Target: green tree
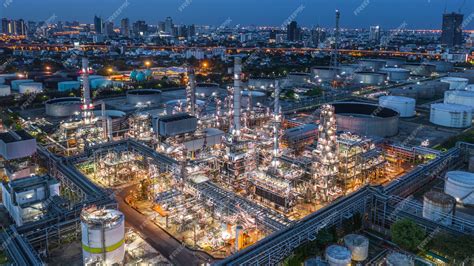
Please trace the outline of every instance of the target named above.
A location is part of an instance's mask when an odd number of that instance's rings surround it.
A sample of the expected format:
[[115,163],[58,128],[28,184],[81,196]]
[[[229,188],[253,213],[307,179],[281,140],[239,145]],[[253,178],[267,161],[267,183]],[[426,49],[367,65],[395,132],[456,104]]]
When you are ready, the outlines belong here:
[[474,248],[474,237],[465,235],[459,236],[455,236],[444,233],[435,235],[428,245],[429,249],[440,255],[447,257],[455,265],[459,264],[460,262],[464,261],[472,256]]
[[425,239],[426,234],[424,230],[414,222],[408,219],[403,219],[396,222],[392,225],[390,229],[392,238],[392,241],[401,247],[410,251],[416,251],[421,242]]

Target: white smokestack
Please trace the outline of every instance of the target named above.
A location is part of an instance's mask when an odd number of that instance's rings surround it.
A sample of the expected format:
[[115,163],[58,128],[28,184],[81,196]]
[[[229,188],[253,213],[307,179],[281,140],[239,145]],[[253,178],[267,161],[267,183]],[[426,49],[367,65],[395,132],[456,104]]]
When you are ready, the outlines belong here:
[[240,122],[241,108],[241,70],[242,72],[241,58],[239,57],[235,57],[234,66],[234,85],[233,106],[234,130],[234,135],[239,137],[241,126]]

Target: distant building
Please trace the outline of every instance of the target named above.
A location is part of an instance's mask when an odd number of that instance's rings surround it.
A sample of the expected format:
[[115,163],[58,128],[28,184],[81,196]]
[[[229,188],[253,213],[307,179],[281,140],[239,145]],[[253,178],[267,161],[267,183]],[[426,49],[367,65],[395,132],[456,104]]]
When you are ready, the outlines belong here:
[[323,42],[326,37],[326,32],[325,32],[318,26],[311,30],[311,42],[316,48],[319,44],[319,43]]
[[461,46],[462,44],[462,30],[463,14],[452,13],[443,14],[442,32],[441,39],[441,44],[448,46],[446,47]]
[[121,20],[121,24],[120,31],[121,35],[125,37],[129,37],[130,35],[130,22],[128,18],[125,18]]
[[296,21],[291,21],[287,26],[287,40],[291,42],[299,41],[300,39],[300,30],[298,26]]
[[104,23],[101,17],[95,16],[94,19],[94,29],[97,34],[103,34],[104,32]]
[[165,20],[165,32],[171,35],[173,34],[173,32],[174,26],[173,21],[171,17],[167,17]]
[[36,152],[36,139],[23,130],[17,131],[11,131],[0,133],[0,156],[5,160],[13,160],[31,156]]
[[27,26],[23,19],[17,20],[11,20],[4,18],[3,18],[1,23],[1,27],[2,33],[9,35],[27,35]]
[[112,21],[108,21],[106,22],[105,23],[105,32],[108,37],[109,35],[109,37],[114,35],[115,34],[114,29],[114,22]]
[[133,31],[134,35],[139,36],[144,35],[146,34],[148,30],[148,26],[145,21],[139,20],[140,21],[136,21],[133,25]]
[[378,43],[380,43],[381,37],[381,30],[380,26],[376,25],[378,26],[372,26],[370,27],[369,36],[369,40]]

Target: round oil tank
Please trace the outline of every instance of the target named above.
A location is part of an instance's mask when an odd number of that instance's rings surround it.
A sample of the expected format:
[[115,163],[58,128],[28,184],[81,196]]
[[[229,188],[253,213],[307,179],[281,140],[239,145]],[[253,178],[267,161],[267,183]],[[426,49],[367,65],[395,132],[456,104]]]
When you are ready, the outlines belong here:
[[72,116],[79,113],[81,110],[81,104],[82,106],[81,98],[77,97],[65,97],[59,98],[51,99],[45,102],[45,109],[46,115],[54,117],[65,117]]
[[472,126],[472,107],[467,106],[452,104],[436,103],[438,104],[431,104],[430,121],[431,123],[442,126],[454,128],[466,128]]
[[19,85],[25,83],[29,83],[34,82],[33,80],[29,79],[19,79],[11,81],[11,89],[14,91],[19,91]]
[[474,110],[474,91],[454,91],[450,90],[445,92],[444,101],[444,103],[449,104],[455,104],[469,106]]
[[113,83],[111,80],[103,78],[98,78],[90,80],[91,88],[91,89],[95,89],[102,88],[110,87],[114,84]]
[[386,258],[386,265],[389,266],[414,266],[414,262],[412,258],[404,254],[396,252],[392,252],[388,254]]
[[363,103],[351,102],[342,102],[334,104],[337,122],[337,129],[341,131],[345,131],[367,136],[388,137],[396,135],[398,132],[399,118],[399,114],[394,110],[376,105]]
[[466,86],[468,85],[469,81],[467,78],[449,77],[448,77],[441,78],[440,82],[444,82],[449,84],[449,89],[452,90],[465,90]]
[[457,202],[467,205],[474,205],[474,174],[472,173],[461,171],[451,171],[446,173],[444,192],[449,195],[453,196]]
[[347,248],[351,251],[352,256],[352,260],[357,261],[363,261],[367,259],[368,255],[369,244],[369,240],[365,237],[361,235],[353,234],[349,234],[344,237],[344,243]]
[[316,66],[318,67],[313,67],[311,70],[312,74],[312,78],[316,81],[328,81],[332,80],[337,73],[338,71],[335,69],[331,67],[321,66]]
[[[177,99],[175,100],[171,100],[166,102],[165,105],[166,113],[169,115],[178,112],[186,112],[187,102],[187,100],[185,99]],[[203,107],[205,104],[205,102],[201,100],[196,100],[196,107]]]
[[386,63],[386,61],[385,60],[375,59],[362,59],[364,60],[359,60],[359,67],[365,70],[375,72],[379,71],[381,68],[385,67]]
[[63,81],[58,83],[58,91],[62,92],[67,91],[76,90],[80,89],[81,85],[82,84],[78,81]]
[[267,98],[265,93],[260,91],[255,91],[246,90],[242,91],[241,103],[242,107],[246,108],[248,107],[250,102],[253,106],[262,106],[265,101]]
[[39,93],[43,91],[43,85],[42,83],[34,82],[28,82],[30,83],[25,83],[19,84],[19,93],[23,94],[26,93]]
[[90,210],[82,210],[81,217],[81,221],[83,261],[86,265],[98,263],[98,264],[111,265],[122,265],[124,260],[125,250],[124,241],[125,243],[125,220],[124,216],[120,211],[114,210],[104,210],[100,209]]
[[161,100],[162,94],[161,90],[153,89],[134,89],[136,90],[131,90],[127,91],[126,96],[127,102],[128,104],[137,105],[147,104],[148,105],[156,105],[161,103]]
[[394,110],[398,112],[401,118],[402,117],[412,117],[416,114],[415,113],[416,100],[412,98],[397,96],[383,96],[379,98],[379,104],[380,106],[389,108]]
[[431,64],[421,63],[408,63],[404,64],[400,67],[409,70],[411,75],[420,76],[431,76],[434,71],[435,73],[436,67],[436,66]]
[[326,248],[325,255],[326,260],[328,261],[329,265],[334,266],[346,266],[350,264],[351,262],[351,251],[347,248],[343,246],[337,245],[330,245],[330,246]]
[[382,68],[381,67],[380,72],[383,73],[387,74],[387,80],[391,82],[402,82],[408,80],[408,79],[410,75],[410,71],[405,69],[399,68]]
[[442,192],[433,191],[429,191],[424,194],[423,207],[423,217],[436,222],[447,226],[452,224],[452,218],[455,208],[456,200],[451,196]]
[[219,84],[213,83],[199,83],[196,85],[195,92],[197,97],[200,98],[207,98],[213,95],[215,95],[217,96],[221,94],[223,90],[219,87]]
[[354,75],[354,82],[359,83],[357,84],[372,85],[379,85],[385,82],[387,75],[383,73],[369,72],[355,72]]
[[3,96],[7,96],[11,94],[11,90],[10,85],[2,85],[4,84],[0,85],[0,97]]

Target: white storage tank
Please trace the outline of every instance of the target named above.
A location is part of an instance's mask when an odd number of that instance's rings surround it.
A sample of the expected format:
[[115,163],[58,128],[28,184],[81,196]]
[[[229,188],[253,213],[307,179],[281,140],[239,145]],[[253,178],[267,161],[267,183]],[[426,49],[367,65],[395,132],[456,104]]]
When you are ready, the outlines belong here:
[[466,86],[468,85],[469,81],[467,78],[451,77],[443,77],[445,78],[441,78],[441,82],[444,82],[449,84],[450,86],[449,90],[465,90]]
[[379,105],[383,107],[386,107],[392,109],[396,111],[400,114],[400,117],[413,117],[415,114],[416,99],[406,97],[398,96],[383,96],[379,98]]
[[423,217],[436,222],[447,226],[452,224],[452,218],[455,208],[456,201],[455,201],[454,197],[444,193],[435,191],[430,191],[424,194],[423,207]]
[[18,79],[20,80],[15,80],[11,81],[11,89],[14,91],[19,91],[19,85],[25,83],[29,83],[34,82],[34,80],[28,79]]
[[462,91],[450,90],[445,92],[444,97],[444,103],[449,104],[455,104],[469,106],[474,110],[474,91]]
[[457,202],[468,205],[474,205],[474,174],[472,173],[461,171],[451,171],[446,173],[445,182],[444,192],[454,197]]
[[23,94],[26,93],[39,93],[43,91],[43,84],[38,82],[28,82],[30,83],[25,83],[19,84],[19,93]]
[[347,248],[351,251],[352,255],[352,260],[360,262],[366,260],[368,256],[369,244],[369,240],[365,237],[361,235],[355,234],[349,234],[344,237],[344,243]]
[[0,85],[0,97],[3,96],[7,96],[11,94],[11,89],[9,85]]
[[430,120],[431,123],[442,126],[456,128],[466,128],[471,126],[472,122],[472,108],[467,106],[451,104],[437,103],[431,105]]
[[386,78],[387,75],[385,73],[367,72],[362,71],[360,72],[355,72],[354,75],[354,82],[359,83],[357,84],[372,85],[379,85],[385,82]]
[[328,247],[327,246],[325,253],[325,257],[329,264],[329,265],[334,266],[346,266],[350,264],[351,262],[351,252],[348,248],[338,245],[332,245]]
[[125,220],[124,216],[121,212],[116,210],[90,209],[84,209],[81,214],[82,243],[83,251],[83,263],[89,265],[97,263],[107,265],[117,264],[122,265],[125,253],[125,248],[124,244],[125,238]]
[[386,73],[387,75],[387,80],[391,82],[402,82],[408,80],[408,79],[410,75],[410,71],[405,69],[399,68],[381,68],[380,71],[382,73]]
[[404,254],[396,252],[392,252],[388,254],[386,258],[386,265],[389,266],[414,266],[414,262],[412,258]]

